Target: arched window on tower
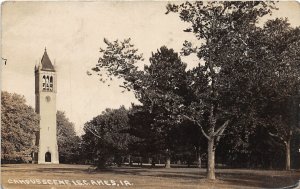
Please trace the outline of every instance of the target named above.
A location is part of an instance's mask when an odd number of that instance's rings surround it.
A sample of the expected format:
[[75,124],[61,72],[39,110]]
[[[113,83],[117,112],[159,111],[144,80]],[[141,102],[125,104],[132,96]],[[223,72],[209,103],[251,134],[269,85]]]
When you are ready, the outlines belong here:
[[53,89],[53,76],[50,76],[50,91],[54,90]]
[[46,86],[46,81],[45,74],[42,79],[42,89],[45,90]]
[[46,79],[46,90],[49,90],[49,86],[50,88],[49,83],[49,76],[47,76]]

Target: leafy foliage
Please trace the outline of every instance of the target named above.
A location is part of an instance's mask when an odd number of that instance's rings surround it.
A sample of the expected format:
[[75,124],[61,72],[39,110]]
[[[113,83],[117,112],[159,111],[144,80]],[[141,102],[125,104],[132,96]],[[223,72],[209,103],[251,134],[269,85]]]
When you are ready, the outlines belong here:
[[128,110],[126,110],[124,106],[123,106],[118,109],[107,109],[100,115],[94,118],[90,121],[85,124],[84,129],[85,134],[82,137],[83,147],[83,151],[87,156],[86,158],[91,160],[95,162],[99,168],[103,168],[113,162],[120,164],[121,157],[127,153],[128,148],[128,144],[132,139],[128,133],[125,132],[128,130]]
[[300,100],[299,95],[300,74],[299,53],[299,39],[300,29],[298,28],[291,28],[287,20],[279,19],[275,19],[267,22],[262,30],[262,38],[259,43],[264,47],[265,54],[262,60],[257,60],[260,65],[260,72],[264,75],[259,75],[262,80],[258,86],[261,90],[257,92],[257,101],[264,102],[255,108],[258,112],[258,121],[260,125],[266,127],[269,134],[282,144],[286,152],[286,169],[290,170],[290,144],[294,134],[299,128],[299,115],[295,112],[298,112]]
[[[201,45],[195,49],[188,50],[192,45],[185,42],[183,54],[189,54],[185,52],[196,52],[199,59],[204,61],[203,66],[199,66],[208,80],[208,85],[206,89],[203,93],[195,93],[200,102],[194,102],[195,106],[203,112],[199,114],[190,114],[185,117],[198,123],[202,130],[203,135],[208,139],[208,179],[215,179],[214,166],[214,153],[216,146],[224,132],[229,125],[233,126],[235,122],[245,115],[250,113],[252,109],[246,105],[250,103],[245,95],[251,88],[251,81],[248,76],[249,72],[243,73],[243,69],[252,63],[252,58],[255,58],[255,54],[251,56],[250,54],[253,49],[248,45],[247,41],[252,41],[257,42],[253,36],[258,31],[256,24],[259,18],[270,13],[273,7],[264,2],[241,2],[232,1],[228,2],[187,2],[180,5],[167,5],[167,12],[176,12],[182,20],[192,25],[184,31],[189,32],[193,32],[197,38],[201,41]],[[199,120],[204,120],[206,124],[199,122]]]
[[24,97],[14,93],[1,92],[1,149],[1,157],[2,163],[25,162],[31,161],[31,153],[37,150],[35,146],[35,133],[38,131],[39,125],[38,123],[39,119],[38,115],[34,112],[33,108],[27,105]]
[[80,144],[80,138],[76,135],[73,123],[69,121],[64,112],[60,111],[57,111],[57,116],[56,114],[57,120],[57,135],[58,149],[61,163],[73,163],[78,161],[79,160],[79,156],[80,148],[79,150]]
[[129,149],[131,154],[136,156],[145,157],[151,157],[162,153],[166,149],[166,145],[164,136],[160,128],[155,125],[155,115],[150,113],[141,106],[133,106],[128,115],[129,119],[129,126],[128,133],[136,138],[136,140],[129,143]]

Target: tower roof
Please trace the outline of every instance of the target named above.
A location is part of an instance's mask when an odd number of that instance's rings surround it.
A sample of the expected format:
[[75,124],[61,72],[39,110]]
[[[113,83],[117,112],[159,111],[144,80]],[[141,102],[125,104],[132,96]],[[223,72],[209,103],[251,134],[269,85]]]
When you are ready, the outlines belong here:
[[54,67],[50,60],[46,50],[46,49],[45,47],[45,51],[42,58],[41,63],[42,67],[40,68],[43,70],[51,71],[55,71]]

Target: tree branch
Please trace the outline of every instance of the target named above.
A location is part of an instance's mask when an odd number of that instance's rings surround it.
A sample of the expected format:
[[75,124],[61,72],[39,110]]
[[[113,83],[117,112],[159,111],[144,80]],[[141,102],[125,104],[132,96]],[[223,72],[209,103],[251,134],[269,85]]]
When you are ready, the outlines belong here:
[[87,127],[85,128],[89,131],[95,136],[100,139],[102,139],[102,137],[91,130],[91,129]]
[[277,136],[279,135],[274,134],[269,131],[268,130],[268,134],[271,136],[276,138],[280,140],[285,144],[286,144],[286,141],[282,138],[284,137]]
[[182,116],[191,121],[197,124],[200,128],[203,135],[209,140],[211,139],[211,136],[210,138],[204,130],[201,124],[197,121],[193,119],[188,116],[184,115],[182,115]]
[[218,137],[216,137],[216,141],[215,148],[217,146],[220,139],[227,126],[228,126],[229,120],[227,120],[214,134],[216,135],[213,135]]
[[[210,28],[206,27],[208,26],[202,25],[198,28],[201,30],[199,31],[203,33],[202,34],[207,41],[208,39],[208,35],[206,35],[202,27],[204,27],[208,30]],[[193,26],[194,25],[198,25],[198,24],[194,22],[197,20],[191,20]]]
[[229,120],[225,121],[225,122],[221,127],[217,129],[217,131],[213,133],[213,136],[218,136],[222,135],[229,123]]

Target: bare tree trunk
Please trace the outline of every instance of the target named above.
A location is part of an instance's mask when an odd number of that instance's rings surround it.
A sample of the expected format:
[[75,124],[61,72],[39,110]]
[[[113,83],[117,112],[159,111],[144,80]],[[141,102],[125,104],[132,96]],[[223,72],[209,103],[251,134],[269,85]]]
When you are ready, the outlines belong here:
[[289,138],[288,141],[286,143],[286,170],[289,170],[287,171],[291,170],[290,161],[290,144],[291,140]]
[[210,139],[209,141],[208,139],[208,156],[207,173],[207,179],[214,180],[215,180],[215,154],[214,143],[214,139]]
[[128,155],[128,165],[131,166],[132,166],[132,164],[131,155]]
[[202,164],[201,160],[201,156],[199,151],[198,158],[198,167],[201,168],[201,162]]
[[143,166],[143,162],[141,161],[143,161],[142,157],[139,157],[140,164],[141,168]]
[[153,169],[155,167],[156,161],[155,157],[152,157],[151,166]]
[[166,163],[165,168],[171,168],[170,163],[171,165],[171,159],[169,155],[166,160]]
[[172,168],[171,167],[170,163],[171,165],[171,159],[169,150],[167,148],[166,153],[166,157],[167,155],[166,159],[165,168],[170,169],[168,168]]

